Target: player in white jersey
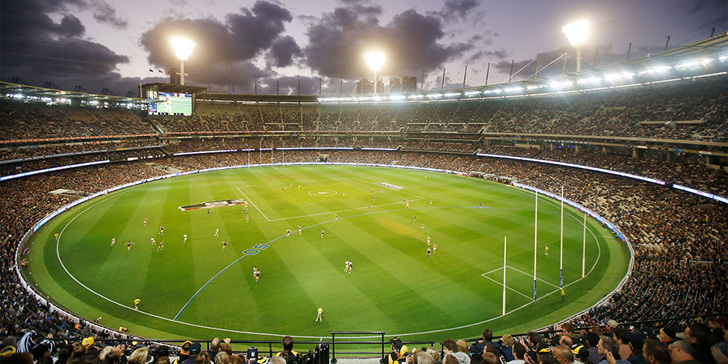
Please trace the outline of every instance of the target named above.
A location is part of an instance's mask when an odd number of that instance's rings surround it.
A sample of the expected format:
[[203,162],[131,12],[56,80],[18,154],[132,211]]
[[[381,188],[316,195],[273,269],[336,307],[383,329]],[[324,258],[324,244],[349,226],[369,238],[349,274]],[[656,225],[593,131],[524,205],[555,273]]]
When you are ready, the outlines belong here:
[[111,247],[112,247],[114,246],[116,241],[116,237],[113,237],[111,243]]
[[186,243],[187,239],[187,234],[184,234],[183,237],[183,242]]

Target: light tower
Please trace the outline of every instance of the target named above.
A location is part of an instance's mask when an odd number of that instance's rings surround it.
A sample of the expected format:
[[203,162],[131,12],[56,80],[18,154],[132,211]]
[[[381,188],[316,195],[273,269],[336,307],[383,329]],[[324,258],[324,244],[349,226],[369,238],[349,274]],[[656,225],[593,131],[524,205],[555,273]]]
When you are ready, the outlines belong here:
[[577,22],[563,26],[562,31],[566,34],[567,38],[572,46],[576,48],[577,52],[577,72],[581,72],[581,47],[587,38],[589,25],[587,19],[583,19]]
[[374,72],[374,82],[373,93],[377,95],[377,74],[381,67],[385,59],[385,55],[380,51],[371,51],[365,54],[365,59],[369,66],[370,70]]
[[170,40],[174,49],[176,57],[180,60],[180,84],[184,86],[184,79],[185,75],[184,66],[184,61],[188,60],[190,55],[196,44],[194,41],[184,38],[179,37],[175,37]]

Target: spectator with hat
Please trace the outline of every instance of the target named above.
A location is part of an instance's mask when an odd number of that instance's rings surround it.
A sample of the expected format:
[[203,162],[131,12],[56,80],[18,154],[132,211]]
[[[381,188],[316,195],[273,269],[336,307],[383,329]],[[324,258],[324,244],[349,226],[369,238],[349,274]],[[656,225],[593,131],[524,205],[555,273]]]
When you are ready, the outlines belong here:
[[627,358],[628,361],[633,364],[645,364],[644,356],[642,352],[645,336],[642,332],[636,332],[629,335],[629,346],[631,353]]
[[[197,360],[197,356],[200,355],[201,351],[201,346],[199,342],[192,342],[189,346],[189,356],[186,360],[182,361],[181,360],[181,364],[195,364]],[[207,352],[204,353],[207,355]],[[208,361],[209,363],[209,358]]]

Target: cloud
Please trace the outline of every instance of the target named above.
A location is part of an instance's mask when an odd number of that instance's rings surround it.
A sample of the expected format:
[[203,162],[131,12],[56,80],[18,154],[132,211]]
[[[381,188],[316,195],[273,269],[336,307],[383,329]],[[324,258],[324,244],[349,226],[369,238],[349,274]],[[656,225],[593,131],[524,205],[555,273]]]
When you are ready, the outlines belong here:
[[382,7],[365,5],[360,2],[350,1],[317,19],[309,19],[307,31],[308,45],[303,51],[308,66],[323,76],[348,79],[356,79],[371,73],[363,59],[363,54],[372,47],[383,48],[387,58],[381,74],[419,73],[423,70],[428,71],[438,68],[446,61],[461,56],[468,50],[472,49],[473,45],[455,42],[444,44],[439,42],[444,37],[443,25],[439,17],[432,15],[423,15],[412,9],[396,14],[388,24],[380,26],[378,18],[382,13]]
[[292,37],[286,36],[275,41],[270,50],[268,60],[274,67],[286,67],[292,65],[294,57],[300,57],[302,54],[301,49]]
[[480,4],[477,0],[447,0],[444,5],[440,13],[444,19],[450,18],[456,16],[460,18],[464,18],[474,9]]
[[110,6],[109,4],[102,0],[95,1],[89,1],[85,4],[91,9],[93,14],[93,18],[99,22],[108,24],[118,29],[127,29],[128,23],[127,21],[117,15],[115,9]]
[[728,1],[724,0],[703,0],[701,1],[697,1],[691,2],[691,5],[687,9],[689,13],[694,13],[702,11],[703,9],[718,8],[719,11],[725,12],[728,5]]
[[80,37],[85,31],[85,27],[82,25],[80,20],[76,17],[72,15],[67,15],[62,18],[60,25],[58,25],[57,30],[58,35],[69,38],[76,37]]
[[196,46],[189,60],[185,62],[185,70],[191,81],[203,83],[231,83],[231,70],[239,70],[249,81],[269,74],[254,66],[251,61],[262,55],[268,60],[270,65],[277,67],[285,67],[292,64],[294,58],[301,54],[300,48],[292,37],[281,37],[285,29],[285,24],[291,22],[293,18],[290,11],[275,3],[259,0],[250,9],[241,8],[239,13],[226,14],[224,22],[212,18],[190,19],[166,18],[142,34],[140,43],[148,55],[148,61],[154,66],[164,68],[176,67],[179,63],[170,44],[170,39],[174,36],[186,37],[196,42]]
[[241,59],[251,59],[263,50],[270,48],[285,29],[285,23],[292,21],[292,15],[288,10],[276,4],[260,0],[254,4],[252,9],[241,8],[241,14],[228,14],[226,17],[226,23],[236,41],[230,45]]
[[472,63],[484,59],[489,60],[494,59],[499,61],[505,59],[511,53],[504,48],[502,48],[498,50],[481,50],[470,56],[466,58],[466,63]]
[[18,77],[31,84],[42,84],[47,81],[70,88],[82,79],[87,84],[86,88],[97,92],[101,90],[93,88],[101,83],[121,79],[116,71],[118,64],[129,63],[129,57],[114,52],[106,46],[83,38],[86,29],[77,17],[67,14],[57,23],[48,14],[65,13],[70,7],[74,7],[83,2],[78,1],[27,0],[25,1],[3,1],[0,10],[0,20],[3,35],[0,39],[0,65],[0,78],[7,81],[14,77]]

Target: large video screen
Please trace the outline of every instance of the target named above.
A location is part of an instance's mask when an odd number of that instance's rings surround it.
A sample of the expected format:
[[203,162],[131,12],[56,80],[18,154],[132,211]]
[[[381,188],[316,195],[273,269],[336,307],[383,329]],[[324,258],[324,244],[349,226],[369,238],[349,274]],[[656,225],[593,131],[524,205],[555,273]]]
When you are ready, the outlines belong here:
[[149,98],[155,102],[149,103],[149,115],[184,115],[188,116],[192,114],[193,109],[192,104],[192,94],[176,93],[152,92]]

